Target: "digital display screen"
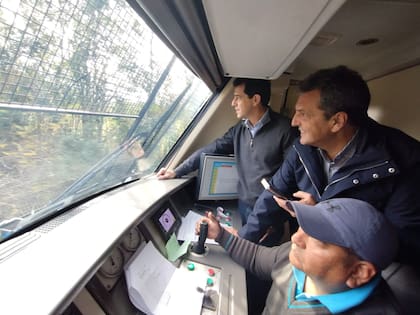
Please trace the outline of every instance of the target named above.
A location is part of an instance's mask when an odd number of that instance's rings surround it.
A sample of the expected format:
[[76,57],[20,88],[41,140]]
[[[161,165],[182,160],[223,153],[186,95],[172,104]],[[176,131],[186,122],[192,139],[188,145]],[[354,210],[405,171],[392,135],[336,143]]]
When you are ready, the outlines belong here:
[[153,214],[152,219],[155,225],[158,227],[162,234],[163,238],[167,241],[173,233],[177,232],[181,223],[181,219],[178,213],[173,209],[169,203],[165,203],[160,209]]
[[158,220],[159,220],[160,223],[165,232],[167,233],[170,231],[174,224],[176,220],[175,216],[173,214],[169,208],[167,208],[161,215]]
[[200,165],[198,183],[197,189],[198,193],[197,200],[221,200],[238,199],[238,194],[237,188],[238,184],[238,175],[236,162],[234,156],[229,156],[202,154],[200,161]]

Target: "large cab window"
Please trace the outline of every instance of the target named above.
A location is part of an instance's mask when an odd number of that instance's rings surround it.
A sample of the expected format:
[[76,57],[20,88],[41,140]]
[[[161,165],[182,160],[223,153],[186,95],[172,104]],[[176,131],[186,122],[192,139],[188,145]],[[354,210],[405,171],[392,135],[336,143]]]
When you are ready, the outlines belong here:
[[32,1],[0,1],[0,169],[0,239],[4,239],[32,221],[64,206],[129,180],[141,177],[155,170],[185,130],[210,95],[210,91],[153,33],[125,0],[100,1],[94,0],[68,1],[52,0]]

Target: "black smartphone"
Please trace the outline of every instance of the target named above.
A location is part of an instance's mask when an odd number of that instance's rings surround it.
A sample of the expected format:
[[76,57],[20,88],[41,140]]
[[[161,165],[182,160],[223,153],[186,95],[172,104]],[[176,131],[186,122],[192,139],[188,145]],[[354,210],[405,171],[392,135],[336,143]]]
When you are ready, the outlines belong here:
[[288,200],[289,199],[272,189],[272,188],[266,178],[263,178],[261,181],[261,183],[267,191],[271,192],[273,195],[284,200]]

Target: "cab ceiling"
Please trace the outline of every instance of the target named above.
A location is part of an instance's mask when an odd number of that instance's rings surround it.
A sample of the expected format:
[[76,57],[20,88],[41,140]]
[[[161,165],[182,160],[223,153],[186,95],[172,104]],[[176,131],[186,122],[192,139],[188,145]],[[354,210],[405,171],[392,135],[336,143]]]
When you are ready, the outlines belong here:
[[[214,43],[225,76],[276,79],[286,71],[292,73],[292,78],[300,79],[316,69],[344,64],[358,71],[368,80],[408,66],[419,63],[420,53],[420,1],[414,0],[334,0],[330,1],[326,0],[266,0],[262,1],[248,0],[233,0],[225,1],[203,0],[203,4]],[[366,46],[357,45],[358,41],[376,37],[379,42]]]
[[345,0],[311,0],[309,5],[308,0],[266,0],[262,1],[248,0],[234,0],[224,1],[204,0],[203,4],[212,36],[225,76],[240,76],[273,79],[279,77],[288,67],[342,4]]

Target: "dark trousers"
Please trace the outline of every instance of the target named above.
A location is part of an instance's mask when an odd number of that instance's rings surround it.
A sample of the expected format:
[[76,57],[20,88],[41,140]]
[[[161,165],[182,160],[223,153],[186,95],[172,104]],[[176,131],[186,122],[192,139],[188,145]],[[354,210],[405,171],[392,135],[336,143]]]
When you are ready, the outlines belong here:
[[272,280],[262,280],[258,278],[250,272],[246,271],[247,296],[248,308],[248,315],[257,315],[262,314],[265,306],[265,302],[272,284]]

